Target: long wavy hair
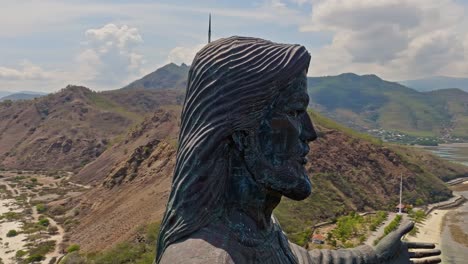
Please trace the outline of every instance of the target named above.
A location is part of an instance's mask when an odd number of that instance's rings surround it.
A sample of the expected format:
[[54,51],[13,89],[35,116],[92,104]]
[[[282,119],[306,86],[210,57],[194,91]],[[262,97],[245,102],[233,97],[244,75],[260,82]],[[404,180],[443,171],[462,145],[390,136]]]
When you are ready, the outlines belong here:
[[286,83],[301,72],[308,69],[310,55],[302,45],[280,44],[256,38],[234,36],[209,43],[196,54],[189,72],[186,96],[181,116],[181,125],[176,162],[171,191],[166,210],[161,226],[157,248],[157,264],[168,246],[206,226],[222,214],[224,205],[223,196],[229,174],[227,160],[229,149],[230,136],[236,131],[255,131],[264,117],[267,108],[285,87]]

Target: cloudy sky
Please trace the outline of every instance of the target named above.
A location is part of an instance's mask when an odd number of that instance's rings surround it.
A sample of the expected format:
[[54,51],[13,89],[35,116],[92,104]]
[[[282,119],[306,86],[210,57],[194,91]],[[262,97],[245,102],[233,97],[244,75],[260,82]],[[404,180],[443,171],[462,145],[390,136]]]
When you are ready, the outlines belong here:
[[309,76],[336,75],[347,71],[362,74],[376,74],[387,80],[405,80],[437,75],[468,77],[468,0],[258,0],[254,1],[202,0],[193,1],[177,0],[102,0],[98,1],[76,0],[61,1],[49,0],[0,0],[0,90],[7,91],[31,90],[40,91],[56,91],[68,84],[84,85],[94,90],[117,89],[169,62],[190,64],[196,51],[206,43],[208,12],[213,14],[213,39],[236,35],[262,37],[276,42],[297,43],[306,46],[312,56]]

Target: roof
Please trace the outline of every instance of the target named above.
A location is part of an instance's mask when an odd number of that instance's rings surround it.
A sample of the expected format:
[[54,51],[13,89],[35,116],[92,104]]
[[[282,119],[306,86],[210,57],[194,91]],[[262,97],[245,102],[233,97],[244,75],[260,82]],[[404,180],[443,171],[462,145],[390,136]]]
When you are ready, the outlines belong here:
[[316,235],[313,235],[312,239],[323,240],[325,240],[325,237],[323,235],[319,234],[314,234]]

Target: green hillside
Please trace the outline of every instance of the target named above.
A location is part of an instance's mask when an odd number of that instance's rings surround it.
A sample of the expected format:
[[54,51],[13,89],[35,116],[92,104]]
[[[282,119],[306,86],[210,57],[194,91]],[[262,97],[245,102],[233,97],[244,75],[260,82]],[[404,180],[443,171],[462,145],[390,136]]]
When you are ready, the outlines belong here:
[[410,136],[423,137],[432,137],[442,139],[451,139],[455,138],[468,139],[468,130],[466,124],[466,118],[468,118],[468,93],[457,89],[450,89],[424,93],[406,87],[394,82],[385,81],[374,75],[365,75],[361,76],[349,73],[336,76],[314,77],[308,79],[309,92],[312,107],[317,109],[322,113],[357,130],[368,132],[373,129],[382,129],[390,131],[398,131]]
[[189,66],[182,64],[179,66],[173,63],[170,63],[143,77],[135,81],[124,87],[124,89],[185,89],[186,85],[186,81],[188,76]]

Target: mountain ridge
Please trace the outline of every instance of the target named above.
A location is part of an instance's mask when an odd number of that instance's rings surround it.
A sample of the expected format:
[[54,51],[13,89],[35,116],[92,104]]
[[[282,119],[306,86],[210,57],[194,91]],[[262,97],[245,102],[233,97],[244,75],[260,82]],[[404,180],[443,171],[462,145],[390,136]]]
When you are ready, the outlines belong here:
[[46,95],[47,93],[38,92],[20,91],[21,92],[4,93],[6,94],[2,97],[1,93],[0,96],[0,103],[1,101],[10,100],[14,101],[19,100],[28,100],[41,97]]
[[430,91],[451,88],[458,88],[468,92],[468,78],[453,77],[443,76],[433,76],[431,77],[423,78],[411,80],[400,81],[398,82],[402,84],[415,89],[419,91]]
[[189,68],[190,67],[183,63],[179,66],[174,63],[170,63],[158,69],[133,82],[122,88],[123,89],[183,89],[186,87]]

